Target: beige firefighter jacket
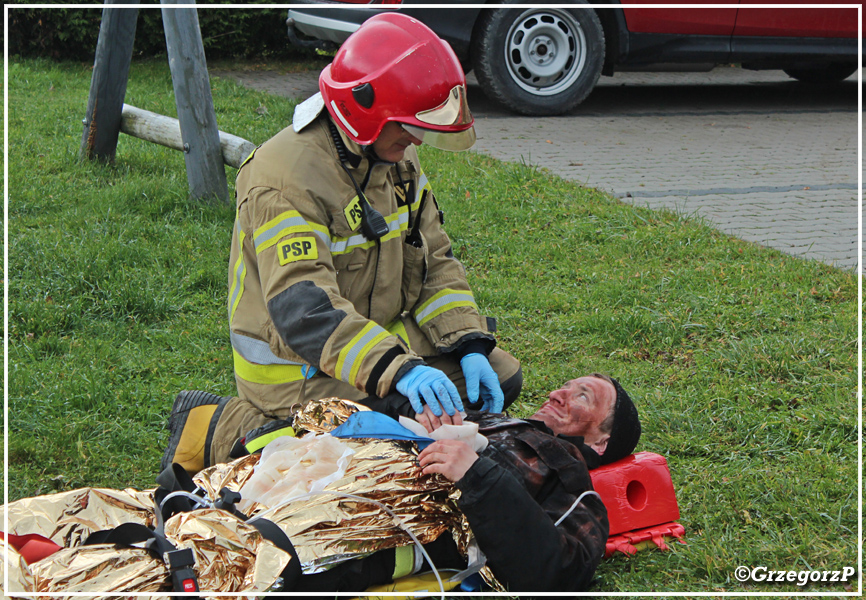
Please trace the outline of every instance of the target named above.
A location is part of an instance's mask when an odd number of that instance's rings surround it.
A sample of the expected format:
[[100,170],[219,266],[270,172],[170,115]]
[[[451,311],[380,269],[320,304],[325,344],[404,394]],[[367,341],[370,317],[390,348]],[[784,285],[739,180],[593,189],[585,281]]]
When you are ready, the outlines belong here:
[[370,395],[385,396],[408,368],[421,363],[420,356],[447,353],[472,340],[484,341],[489,349],[495,344],[468,286],[462,264],[452,256],[450,241],[442,227],[441,215],[413,146],[408,149],[401,163],[373,162],[356,143],[337,132],[348,153],[348,167],[372,207],[384,216],[389,232],[376,242],[361,234],[361,209],[356,188],[340,164],[325,111],[298,132],[288,127],[260,147],[240,169],[237,180],[237,214],[230,257],[228,308],[236,377],[247,382],[276,386],[304,378],[307,364]]

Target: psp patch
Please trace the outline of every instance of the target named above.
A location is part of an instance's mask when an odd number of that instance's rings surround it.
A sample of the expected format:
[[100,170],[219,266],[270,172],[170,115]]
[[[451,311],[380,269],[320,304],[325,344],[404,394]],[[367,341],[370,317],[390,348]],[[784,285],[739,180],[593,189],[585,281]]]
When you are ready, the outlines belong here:
[[357,230],[361,224],[363,216],[363,212],[361,206],[359,197],[356,195],[344,209],[344,214],[346,218],[350,229],[353,231]]
[[279,243],[277,251],[278,251],[280,265],[285,265],[289,263],[301,260],[309,260],[318,258],[316,242],[314,237],[295,237]]

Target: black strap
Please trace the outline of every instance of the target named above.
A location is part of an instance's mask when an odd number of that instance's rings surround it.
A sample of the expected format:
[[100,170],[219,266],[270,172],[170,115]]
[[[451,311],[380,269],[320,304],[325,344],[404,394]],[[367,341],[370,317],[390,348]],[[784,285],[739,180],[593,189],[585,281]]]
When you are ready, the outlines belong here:
[[160,560],[167,561],[167,566],[171,575],[172,587],[175,592],[187,592],[199,590],[196,574],[192,567],[195,561],[193,552],[189,548],[179,550],[161,534],[139,523],[124,523],[112,529],[94,532],[84,541],[84,545],[99,544],[111,544],[128,547],[144,542],[143,548],[152,554]]
[[412,229],[408,235],[407,234],[406,242],[411,244],[416,247],[421,247],[422,244],[420,232],[421,222],[421,218],[428,194],[428,190],[424,189],[422,196],[415,218]]
[[193,493],[197,487],[190,476],[183,467],[175,463],[165,469],[158,475],[156,480],[159,486],[154,492],[154,500],[156,505],[157,525],[157,531],[162,531],[164,522],[173,515],[182,512],[187,512],[199,506],[188,497],[178,496],[165,502],[163,500],[171,493],[178,491]]
[[[154,493],[158,525],[155,530],[140,523],[124,523],[112,529],[97,531],[90,534],[84,542],[85,545],[100,544],[114,544],[126,547],[140,545],[161,560],[182,553],[164,536],[164,521],[174,514],[189,511],[199,506],[192,500],[183,496],[172,498],[159,509],[164,498],[176,491],[194,492],[197,488],[193,480],[180,465],[174,464],[161,472],[156,479],[160,486]],[[224,488],[220,492],[220,499],[213,503],[215,507],[230,513],[252,526],[266,539],[291,556],[291,560],[281,574],[285,591],[293,590],[302,574],[300,561],[298,554],[286,533],[273,522],[266,519],[250,520],[236,508],[236,504],[241,498],[240,493]],[[188,591],[180,587],[184,582],[195,581],[195,574],[192,568],[192,562],[187,561],[179,566],[169,565],[175,590],[179,592]]]
[[[219,499],[214,503],[214,507],[227,512],[257,529],[264,538],[289,554],[292,558],[282,573],[284,591],[291,591],[296,585],[301,575],[300,559],[290,539],[280,527],[266,519],[255,519],[250,521],[248,516],[239,511],[236,505],[241,499],[240,493],[224,487],[219,491]],[[183,491],[192,492],[196,487],[192,479],[183,468],[178,465],[164,470],[157,478],[160,487],[154,495],[158,493],[163,498],[173,491]],[[180,510],[176,510],[179,506],[188,505],[190,511],[196,507],[191,499],[180,496],[168,501],[164,507],[162,513],[166,519]],[[161,534],[163,526],[161,522],[158,531],[154,533],[144,526],[144,530],[151,533],[155,537],[165,539]],[[138,535],[146,535],[143,531]]]
[[156,479],[157,484],[169,492],[178,491],[183,491],[192,492],[197,488],[192,478],[183,467],[174,462],[170,467],[168,467],[159,474]]
[[297,552],[286,533],[277,525],[273,522],[266,519],[255,519],[247,523],[257,529],[265,539],[269,541],[282,550],[290,554],[292,558],[281,574],[283,581],[283,591],[292,591],[296,586],[302,574],[300,560]]
[[[143,548],[162,560],[167,555],[171,556],[177,549],[165,536],[139,523],[124,523],[112,529],[93,532],[84,542],[84,545],[101,544],[112,544],[128,547],[144,542]],[[255,519],[247,523],[256,529],[263,537],[291,556],[291,560],[281,574],[283,581],[283,591],[291,591],[296,586],[302,572],[299,556],[289,538],[283,530],[272,521],[265,519]],[[180,588],[174,591],[185,591]]]
[[128,547],[145,542],[145,548],[157,554],[162,559],[162,554],[177,549],[163,536],[157,535],[155,531],[140,523],[124,523],[112,529],[93,532],[84,542],[84,545],[101,544],[115,544]]
[[409,174],[409,181],[408,186],[403,179],[403,175],[400,172],[400,164],[398,163],[395,169],[400,186],[406,194],[406,207],[409,211],[409,220],[412,224],[412,229],[406,237],[406,241],[417,248],[421,248],[421,215],[424,211],[424,205],[427,201],[427,193],[431,190],[425,189],[421,194],[421,201],[418,205],[418,210],[415,214],[415,221],[412,222],[412,203],[415,198],[415,178]]

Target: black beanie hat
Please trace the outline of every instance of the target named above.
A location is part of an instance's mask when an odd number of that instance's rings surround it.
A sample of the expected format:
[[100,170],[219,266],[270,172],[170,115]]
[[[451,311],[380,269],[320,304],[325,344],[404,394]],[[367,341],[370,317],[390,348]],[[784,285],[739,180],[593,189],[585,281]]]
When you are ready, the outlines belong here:
[[641,434],[641,427],[637,409],[629,396],[619,383],[615,379],[609,378],[616,391],[616,398],[614,408],[614,417],[610,436],[605,451],[599,458],[602,465],[611,463],[626,457],[634,451]]

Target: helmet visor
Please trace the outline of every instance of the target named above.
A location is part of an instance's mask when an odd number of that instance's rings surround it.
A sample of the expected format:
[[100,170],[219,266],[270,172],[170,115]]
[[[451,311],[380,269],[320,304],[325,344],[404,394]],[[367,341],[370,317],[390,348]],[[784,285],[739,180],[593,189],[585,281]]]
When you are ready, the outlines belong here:
[[442,104],[435,108],[416,113],[415,118],[422,123],[429,124],[435,126],[460,126],[471,125],[473,121],[468,104],[465,87],[464,85],[456,85],[450,91],[447,98]]
[[403,123],[400,125],[411,135],[424,143],[439,149],[450,151],[460,151],[468,149],[474,145],[476,138],[474,127],[470,127],[462,131],[446,132],[421,128]]

